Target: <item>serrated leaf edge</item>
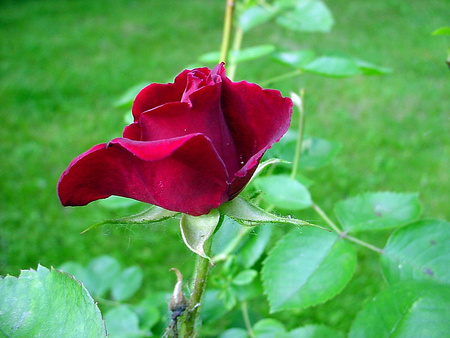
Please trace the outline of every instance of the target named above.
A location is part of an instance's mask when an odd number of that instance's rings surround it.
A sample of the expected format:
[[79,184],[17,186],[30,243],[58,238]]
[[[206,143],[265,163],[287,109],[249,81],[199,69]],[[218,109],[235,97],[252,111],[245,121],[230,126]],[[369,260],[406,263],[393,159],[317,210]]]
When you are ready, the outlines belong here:
[[[288,232],[287,234],[280,239],[268,253],[266,258],[262,263],[262,267],[260,275],[259,273],[263,286],[263,293],[266,297],[268,301],[271,314],[276,313],[282,311],[296,309],[305,309],[309,307],[316,306],[324,303],[336,296],[344,289],[354,274],[355,270],[354,268],[353,271],[348,282],[343,285],[335,294],[328,298],[322,301],[307,307],[303,307],[301,308],[297,307],[281,308],[274,310],[272,305],[272,301],[269,296],[266,290],[266,283],[264,279],[263,279],[266,263],[271,254],[278,246],[282,245],[281,243],[284,238],[288,236],[292,232]],[[339,241],[344,240],[336,234],[336,239],[322,258],[318,264],[319,267],[325,258],[329,255],[328,254]],[[306,282],[302,286],[309,280],[309,276]],[[285,299],[289,299],[292,295],[291,296]],[[296,231],[295,229],[291,231]]]

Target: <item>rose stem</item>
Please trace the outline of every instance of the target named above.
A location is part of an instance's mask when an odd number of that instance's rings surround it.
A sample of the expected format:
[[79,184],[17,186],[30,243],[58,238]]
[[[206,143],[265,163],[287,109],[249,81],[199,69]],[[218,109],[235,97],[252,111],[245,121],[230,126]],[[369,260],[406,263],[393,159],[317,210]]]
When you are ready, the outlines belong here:
[[227,61],[230,43],[231,37],[232,24],[233,18],[233,14],[235,5],[234,0],[226,0],[226,5],[225,18],[223,32],[222,40],[221,51],[220,61],[226,63]]
[[[200,313],[200,307],[204,291],[206,287],[206,283],[211,264],[209,259],[199,256],[198,255],[197,260],[193,285],[193,290],[190,296],[189,304],[186,312],[186,316],[183,324],[185,328],[185,337],[196,337],[196,323]],[[204,250],[205,254],[209,257],[211,250],[211,246],[212,242],[211,238],[205,242],[204,246]]]

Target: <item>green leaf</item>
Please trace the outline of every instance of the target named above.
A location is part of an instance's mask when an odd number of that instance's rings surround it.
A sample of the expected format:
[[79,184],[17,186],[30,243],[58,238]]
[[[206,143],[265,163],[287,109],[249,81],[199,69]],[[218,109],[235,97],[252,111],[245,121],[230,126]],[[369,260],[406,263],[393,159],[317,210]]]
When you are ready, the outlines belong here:
[[228,289],[221,290],[219,294],[218,295],[219,299],[222,299],[223,303],[224,306],[227,311],[230,311],[236,305],[237,301],[236,297],[232,289],[230,288],[226,288]]
[[353,59],[341,56],[322,56],[314,60],[307,64],[302,67],[303,70],[308,72],[324,76],[333,77],[348,77],[357,75],[362,73],[362,72]]
[[255,228],[253,233],[249,235],[249,240],[244,244],[237,257],[238,262],[246,268],[252,267],[261,256],[263,254],[264,250],[270,239],[272,232],[272,228],[269,224],[265,225],[264,224]]
[[233,290],[235,295],[238,299],[241,303],[242,302],[248,301],[254,298],[259,297],[263,294],[263,291],[262,284],[259,278],[254,278],[252,282],[248,284],[244,285],[236,286],[238,285],[232,285],[231,287]]
[[355,338],[364,337],[368,338],[393,337],[446,337],[450,331],[450,287],[427,281],[406,281],[394,285],[384,290],[372,300],[358,313],[349,333],[349,338]]
[[206,241],[210,238],[219,222],[220,218],[220,214],[217,209],[213,209],[209,214],[195,217],[185,214],[183,214],[180,221],[180,225],[182,237],[185,243],[191,251],[205,258],[209,258],[204,251],[204,245]]
[[[229,52],[229,59],[237,63],[241,63],[242,62],[255,60],[261,58],[270,54],[275,50],[275,45],[259,45],[261,46],[256,46],[243,49],[237,52],[233,51]],[[210,52],[203,55],[199,57],[199,61],[203,63],[211,63],[215,64],[220,62],[220,54],[219,50],[214,52]]]
[[442,27],[438,29],[437,29],[431,33],[433,34],[431,35],[450,35],[450,27]]
[[233,278],[232,283],[236,285],[245,285],[249,284],[254,280],[258,273],[256,270],[248,269],[249,270],[244,270],[242,271],[237,275]]
[[[155,325],[156,325],[161,318],[161,316],[156,304],[155,303],[155,299],[147,297],[147,298],[140,302],[139,304],[132,307],[133,311],[138,315],[140,327],[145,330],[149,330]],[[164,310],[166,310],[168,300],[165,304],[166,305]]]
[[118,301],[122,301],[127,299],[134,295],[137,290],[141,287],[143,278],[143,273],[141,268],[137,266],[131,266],[122,271],[120,275],[116,279],[112,287],[111,294],[113,299]]
[[336,234],[311,228],[305,228],[300,231],[296,230],[292,231],[279,241],[264,262],[262,273],[263,286],[269,301],[271,312],[292,309],[298,310],[322,303],[338,294],[351,279],[356,265],[356,255],[352,245],[343,240]]
[[202,304],[201,318],[203,323],[213,321],[220,318],[228,312],[224,305],[224,302],[219,297],[219,290],[213,289],[209,289],[205,291],[205,295]]
[[313,32],[329,32],[334,24],[334,20],[330,11],[322,1],[310,0],[303,1],[297,1],[297,5],[292,9],[285,12],[276,19],[277,24],[283,27],[294,31]]
[[167,210],[157,206],[152,205],[151,207],[139,213],[129,216],[117,219],[107,220],[97,223],[91,226],[82,232],[82,234],[95,228],[102,225],[109,224],[115,224],[138,225],[142,225],[155,222],[159,222],[173,217],[180,213],[172,211]]
[[238,20],[238,24],[240,28],[241,28],[243,32],[247,32],[253,28],[263,24],[269,21],[276,16],[278,12],[275,8],[269,7],[256,6],[252,6],[246,10],[239,16]]
[[103,297],[106,293],[111,287],[117,277],[119,276],[121,268],[119,262],[115,258],[105,255],[93,259],[89,263],[86,269],[86,273],[82,281],[86,286],[89,291],[95,296]]
[[377,75],[388,74],[392,72],[392,69],[387,67],[380,66],[358,59],[354,59],[355,62],[358,68],[362,71],[364,75]]
[[263,223],[288,223],[293,224],[299,226],[312,226],[319,227],[315,225],[301,220],[290,217],[277,216],[273,214],[269,213],[253,204],[240,198],[234,198],[234,199],[224,204],[219,207],[219,211],[243,225],[252,226],[257,225]]
[[275,319],[270,318],[266,318],[259,321],[254,324],[253,329],[255,337],[260,338],[270,338],[274,337],[281,338],[286,337],[287,333],[282,323]]
[[419,216],[421,210],[417,194],[385,192],[378,192],[376,193],[366,193],[337,203],[335,207],[335,213],[345,231],[360,231],[389,229],[401,226],[414,220]]
[[412,280],[431,279],[438,282],[450,284],[450,231],[450,227],[448,222],[436,220],[421,220],[406,226],[395,231],[390,237],[384,249],[381,258],[381,262],[385,278],[391,284],[403,280]]
[[[302,143],[302,151],[300,159],[299,168],[306,170],[315,170],[327,165],[336,157],[342,147],[340,143],[316,137],[305,137]],[[297,144],[296,138],[293,138],[286,141],[278,150],[277,156],[285,160],[293,160],[294,155]]]
[[333,329],[324,325],[306,325],[308,326],[301,327],[293,330],[288,333],[291,338],[296,338],[300,337],[305,338],[327,338],[331,337],[336,338],[344,338],[345,334],[339,331]]
[[0,332],[9,337],[106,337],[106,332],[100,312],[96,304],[83,285],[65,273],[54,269],[48,269],[39,265],[37,270],[22,270],[18,278],[8,276],[0,278]]
[[274,49],[276,49],[274,45],[259,45],[261,46],[256,46],[243,49],[236,53],[231,53],[230,59],[231,61],[234,57],[236,63],[255,60],[261,58],[270,54],[276,50]]
[[341,148],[341,143],[336,142],[314,137],[315,138],[307,138],[303,141],[302,146],[302,152],[299,165],[301,169],[310,170],[314,170],[322,167],[330,163],[333,159],[339,152]]
[[264,169],[270,165],[282,163],[284,164],[288,164],[291,163],[291,162],[276,158],[271,158],[273,159],[270,159],[260,163],[254,173],[250,181],[249,182],[253,181]]
[[254,182],[255,186],[259,189],[263,191],[263,198],[269,203],[280,209],[293,210],[298,210],[307,208],[312,205],[312,201],[311,196],[307,188],[295,179],[293,179],[286,175],[270,175],[272,176],[258,177]]
[[237,328],[232,328],[223,332],[219,337],[220,338],[248,338],[247,332],[245,329]]
[[115,338],[121,338],[125,337],[127,338],[142,337],[139,327],[139,319],[137,314],[131,310],[129,306],[125,305],[120,305],[112,309],[105,314],[105,320],[108,333],[108,337]]
[[312,61],[316,53],[312,50],[297,50],[299,51],[287,52],[278,52],[271,55],[273,59],[285,65],[290,66],[296,69],[300,69],[306,64]]

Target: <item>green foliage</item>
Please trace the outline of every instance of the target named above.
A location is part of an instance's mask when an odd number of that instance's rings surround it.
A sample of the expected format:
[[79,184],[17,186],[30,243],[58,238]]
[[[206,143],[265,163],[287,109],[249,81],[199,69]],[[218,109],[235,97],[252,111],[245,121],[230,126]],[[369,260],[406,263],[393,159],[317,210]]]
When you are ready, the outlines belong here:
[[[329,164],[337,155],[342,147],[340,143],[317,137],[307,137],[303,140],[302,145],[301,160],[299,164],[299,168],[307,170],[313,170],[321,168]],[[296,132],[291,132],[286,135],[282,143],[275,148],[272,152],[273,155],[287,161],[291,161],[297,145]]]
[[450,325],[448,319],[450,315],[450,287],[447,285],[442,285],[424,281],[420,282],[412,281],[406,281],[393,285],[383,291],[367,304],[357,316],[350,330],[349,337],[389,337],[393,336],[402,337],[443,337],[450,331]]
[[254,185],[259,189],[263,191],[263,198],[269,203],[281,209],[294,210],[306,209],[312,205],[311,195],[305,186],[296,180],[284,175],[272,175],[270,176],[260,177],[254,180]]
[[0,279],[0,332],[8,337],[106,337],[106,333],[99,309],[85,287],[71,276],[52,268],[48,269],[40,265],[36,270],[23,270],[18,278],[7,276]]
[[142,337],[143,333],[140,332],[139,327],[139,319],[137,314],[129,308],[130,307],[125,305],[121,305],[112,309],[105,314],[105,319],[106,325],[108,329],[108,336],[111,337]]
[[[290,30],[308,32],[329,32],[334,24],[334,20],[331,13],[326,5],[322,1],[314,0],[310,1],[304,0],[285,0],[277,2],[289,9],[276,18],[276,23],[279,25]],[[289,8],[286,4],[292,4],[294,8]]]
[[439,28],[434,31],[433,31],[432,35],[450,35],[450,27],[442,27],[440,28]]
[[353,232],[361,231],[388,229],[394,228],[405,224],[414,220],[419,216],[421,209],[417,194],[404,194],[388,192],[380,192],[376,193],[366,193],[340,202],[336,204],[335,211],[337,217],[345,230]]
[[[128,301],[133,298],[142,286],[143,280],[143,272],[141,268],[137,266],[131,266],[122,269],[119,263],[115,258],[105,255],[92,259],[85,268],[81,264],[73,262],[66,262],[59,268],[68,273],[76,276],[86,287],[96,300],[98,300],[103,311],[108,335],[112,337],[138,337],[147,336],[152,328],[161,321],[165,322],[167,313],[167,303],[168,299],[165,295],[161,296],[152,295],[151,298],[145,299],[136,305],[125,304],[124,301]],[[159,305],[163,305],[161,310]]]
[[137,266],[132,266],[123,270],[119,276],[115,280],[112,286],[111,290],[111,294],[113,299],[118,301],[122,301],[127,299],[134,295],[141,286],[142,285],[143,277],[142,269]]
[[450,240],[449,223],[437,220],[420,220],[395,231],[389,238],[383,251],[381,258],[381,262],[383,269],[383,273],[389,284],[393,284],[399,281],[412,280],[431,280],[446,284],[450,284],[450,271],[448,267],[450,263],[450,251],[448,247]]
[[342,240],[339,236],[322,230],[311,228],[307,228],[300,231],[294,230],[280,240],[265,260],[262,272],[262,277],[264,288],[269,300],[270,306],[272,312],[289,309],[301,309],[322,303],[339,293],[352,277],[356,264],[356,255],[352,246]]

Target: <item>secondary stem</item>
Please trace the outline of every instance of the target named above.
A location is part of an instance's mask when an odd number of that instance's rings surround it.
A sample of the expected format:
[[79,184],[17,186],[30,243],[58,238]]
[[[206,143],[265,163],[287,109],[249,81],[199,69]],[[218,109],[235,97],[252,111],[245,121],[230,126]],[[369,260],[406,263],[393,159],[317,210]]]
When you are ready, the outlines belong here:
[[343,233],[338,227],[326,214],[318,205],[314,203],[312,206],[313,208],[325,221],[332,229],[334,231],[338,234],[340,235]]
[[380,254],[383,254],[383,250],[377,247],[356,238],[352,236],[349,236],[346,231],[341,231],[338,227],[327,215],[318,205],[314,203],[312,207],[325,221],[332,229],[334,231],[341,237],[365,247]]
[[344,231],[345,236],[340,235],[342,236],[341,237],[348,239],[348,240],[358,244],[367,248],[380,254],[383,254],[383,250],[377,247],[363,241],[351,236],[348,236]]
[[226,0],[226,6],[224,26],[222,39],[221,52],[220,61],[221,61],[226,63],[227,61],[230,43],[231,37],[232,24],[233,20],[233,15],[235,4],[234,0]]
[[[199,316],[200,312],[200,307],[204,291],[205,291],[207,279],[211,264],[209,259],[199,256],[197,258],[196,272],[193,284],[193,290],[191,294],[188,307],[186,311],[186,315],[184,323],[185,329],[185,337],[196,337],[196,331],[195,325]],[[205,254],[209,257],[211,250],[211,246],[212,242],[211,238],[204,244],[204,250]]]
[[243,301],[242,303],[241,301],[241,310],[243,315],[244,321],[247,331],[249,337],[251,338],[255,338],[254,331],[253,333],[252,327],[248,313],[248,311],[247,302]]
[[259,84],[263,87],[265,87],[275,82],[281,81],[286,79],[294,77],[302,74],[302,71],[300,70],[296,70],[294,71],[277,76],[269,79],[265,81],[260,82]]

